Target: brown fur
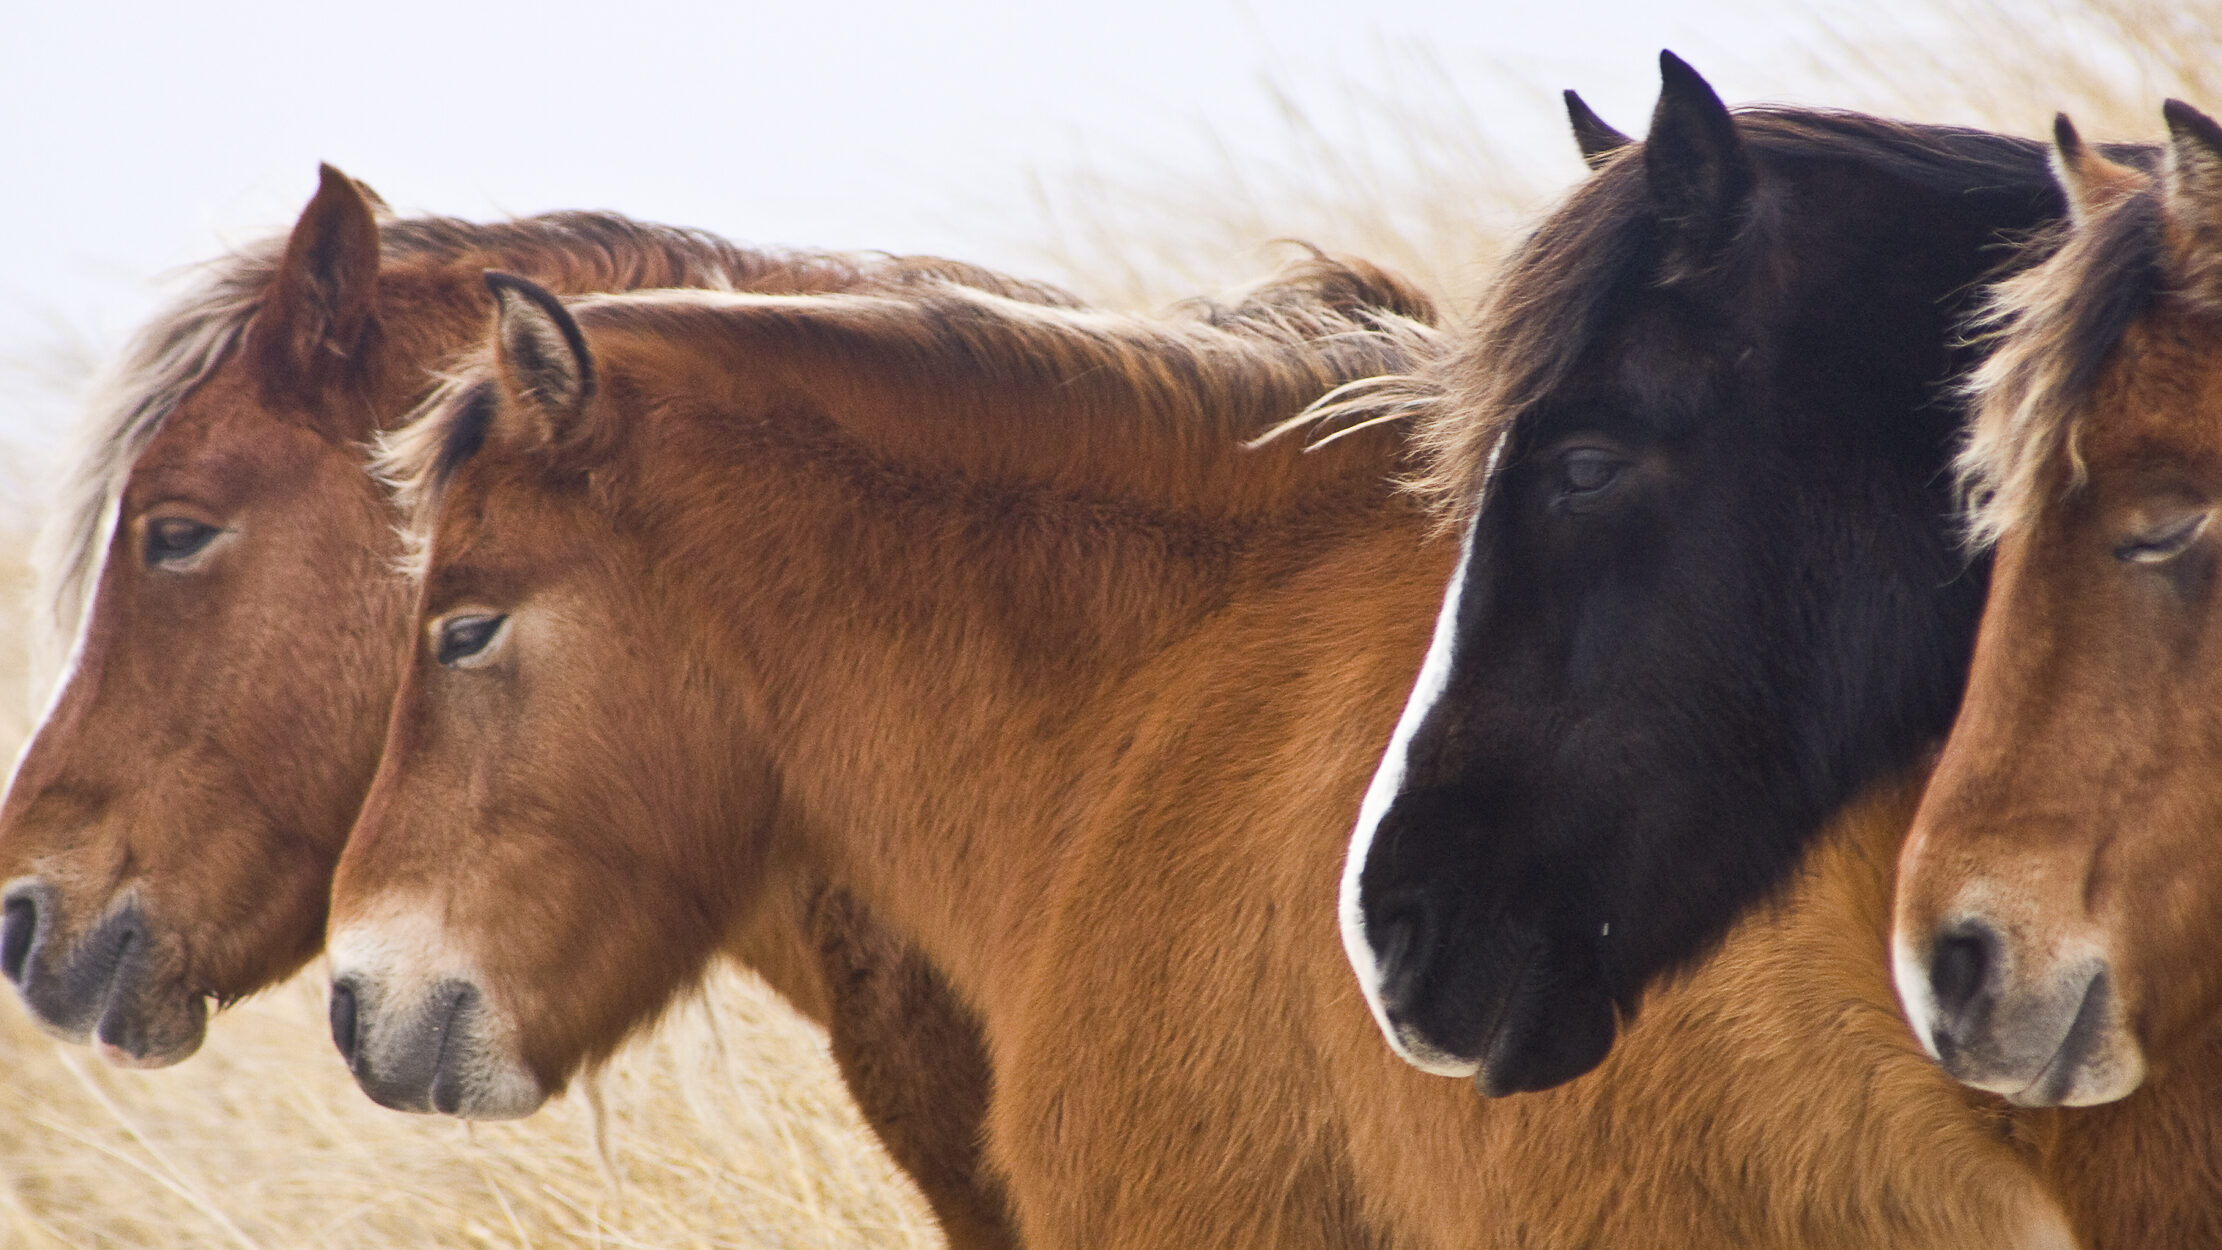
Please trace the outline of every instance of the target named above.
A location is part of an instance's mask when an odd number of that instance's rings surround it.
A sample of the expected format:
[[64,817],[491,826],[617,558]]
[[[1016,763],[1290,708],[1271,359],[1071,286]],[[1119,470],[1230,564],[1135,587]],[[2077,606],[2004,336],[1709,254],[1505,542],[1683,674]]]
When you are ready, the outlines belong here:
[[[438,364],[482,332],[488,308],[480,270],[498,264],[565,291],[682,285],[773,292],[965,288],[1052,306],[1074,302],[1063,293],[949,261],[749,250],[703,235],[585,213],[492,224],[386,218],[364,190],[330,168],[297,227],[214,266],[195,290],[143,332],[89,416],[69,497],[48,543],[55,625],[67,634],[84,624],[79,663],[27,753],[0,817],[0,883],[37,874],[57,892],[56,949],[129,899],[144,909],[158,958],[133,991],[160,1044],[130,1062],[176,1061],[199,1043],[202,996],[230,1002],[288,975],[320,949],[331,870],[379,756],[409,604],[391,504],[366,472],[364,444],[423,398]],[[835,1054],[867,1115],[962,1246],[1008,1245],[995,1187],[979,1173],[976,1144],[986,1073],[970,1023],[927,965],[852,903],[831,906],[805,881],[755,913],[726,946],[833,1033]],[[138,557],[150,518],[189,515],[233,531],[194,574],[150,571]],[[1327,302],[1410,297],[1378,275],[1324,264],[1263,297],[1302,304],[1301,285],[1317,280]],[[1236,317],[1248,304],[1194,314]]]
[[[2002,1003],[2035,1002],[2077,974],[2076,961],[2101,957],[2111,997],[2085,1066],[2143,1064],[2144,1084],[2119,1104],[2069,1114],[2066,1123],[2125,1136],[2119,1170],[2072,1163],[2059,1170],[2076,1185],[2167,1200],[2195,1220],[2205,1242],[2222,1240],[2212,1152],[2222,1121],[2222,1051],[2214,1025],[2222,1010],[2222,969],[2210,955],[2222,878],[2213,830],[2222,822],[2222,734],[2212,710],[2222,703],[2222,620],[2211,609],[2220,534],[2210,522],[2175,553],[2141,561],[2140,544],[2211,511],[2222,494],[2222,369],[2222,235],[2212,122],[2202,131],[2171,104],[2176,137],[2161,178],[2110,165],[2062,127],[2059,166],[2079,209],[2049,258],[1998,294],[1998,362],[1976,382],[1981,418],[1964,463],[1982,505],[1977,537],[1996,544],[1997,564],[1965,701],[1905,852],[1896,917],[1901,956],[1926,961],[1936,935],[1974,920],[1997,936],[1986,990]],[[2142,1230],[2124,1221],[2089,1226],[2094,1244],[2135,1244]],[[2027,1033],[2046,1046],[2036,1027],[2006,1023],[1976,1033],[1981,1041]],[[1971,1079],[2011,1079],[2015,1070],[1977,1071],[1981,1056],[1958,1062]],[[2122,1079],[2093,1077],[2089,1097],[2120,1095]],[[2187,1179],[2160,1163],[2197,1157]]]
[[[723,302],[613,297],[577,304],[604,396],[551,438],[481,360],[397,445],[390,470],[410,484],[427,556],[419,620],[507,612],[507,643],[480,669],[411,660],[386,757],[335,884],[335,933],[369,943],[398,917],[442,917],[428,960],[462,960],[533,1078],[553,1089],[688,983],[719,922],[795,872],[820,872],[928,954],[979,1018],[997,1076],[988,1137],[1029,1245],[2064,1245],[2060,1211],[2039,1175],[2049,1149],[2105,1152],[1953,1084],[1920,1054],[1897,1018],[1881,954],[1889,869],[1913,788],[1888,788],[1829,835],[1780,909],[1747,920],[1713,962],[1656,998],[1600,1073],[1551,1093],[1494,1102],[1405,1066],[1383,1047],[1337,947],[1332,900],[1348,822],[1416,667],[1452,555],[1418,509],[1383,485],[1402,460],[1380,429],[1309,455],[1278,441],[1247,457],[1196,443],[1199,428],[1233,437],[1280,419],[1323,379],[1303,350],[1160,335],[974,300],[921,304],[909,326],[889,299]],[[2197,1244],[2138,1210],[2151,1244]],[[485,432],[473,455],[452,454],[463,422]]]

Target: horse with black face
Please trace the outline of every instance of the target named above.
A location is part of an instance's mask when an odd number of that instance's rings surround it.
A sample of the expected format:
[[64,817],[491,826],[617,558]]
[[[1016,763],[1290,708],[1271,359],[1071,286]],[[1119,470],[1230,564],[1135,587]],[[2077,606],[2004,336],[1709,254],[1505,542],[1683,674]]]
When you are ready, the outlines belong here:
[[[579,212],[484,225],[443,218],[397,218],[355,181],[330,168],[295,226],[221,261],[141,334],[94,400],[42,556],[54,629],[70,659],[0,808],[0,967],[44,1029],[137,1068],[180,1062],[202,1042],[210,1002],[227,1003],[281,980],[320,950],[332,869],[378,760],[410,607],[394,507],[368,471],[366,444],[425,396],[446,356],[478,337],[487,311],[482,269],[504,264],[564,291],[686,286],[779,293],[883,290],[954,281],[1022,300],[1068,305],[1066,294],[946,260],[750,250],[706,234]],[[802,880],[726,937],[725,950],[754,968],[804,1014],[827,1025],[845,1080],[896,1161],[911,1173],[957,1245],[1009,1245],[995,1182],[979,1172],[977,1141],[988,1076],[975,1029],[933,968],[850,899]]]
[[1428,483],[1464,544],[1427,658],[1363,804],[1343,872],[1341,919],[1345,944],[1379,1024],[1404,1058],[1430,1072],[1474,1077],[1488,1094],[1543,1089],[1593,1068],[1649,985],[1703,957],[1738,918],[1779,887],[1827,815],[1871,783],[1907,769],[1949,725],[1959,697],[1987,572],[1960,552],[1948,464],[1964,414],[1948,387],[1979,354],[1955,334],[1978,282],[2013,259],[2007,243],[2061,213],[2040,145],[2016,138],[1839,113],[1757,109],[1731,114],[1702,80],[1669,53],[1648,139],[1630,145],[1577,107],[1577,131],[1598,171],[1527,241],[1459,356],[1442,369]]

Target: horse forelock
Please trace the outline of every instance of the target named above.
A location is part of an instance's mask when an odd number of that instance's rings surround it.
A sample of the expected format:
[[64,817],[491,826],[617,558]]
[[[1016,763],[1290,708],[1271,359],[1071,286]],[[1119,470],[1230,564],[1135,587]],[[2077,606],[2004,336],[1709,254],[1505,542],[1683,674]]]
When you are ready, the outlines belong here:
[[2006,532],[2028,525],[2048,502],[2047,489],[2064,459],[2062,490],[2074,490],[2086,477],[2077,439],[2101,376],[2127,331],[2164,291],[2199,301],[2197,291],[2172,291],[2166,270],[2161,191],[2155,183],[2075,226],[2061,224],[2032,246],[2044,260],[1992,286],[1973,328],[1993,349],[1964,386],[1975,415],[1955,466],[1968,511],[1967,538],[1977,550],[1994,545]]
[[370,473],[389,490],[400,512],[401,554],[396,572],[412,580],[422,580],[428,560],[431,519],[440,497],[455,472],[481,448],[497,404],[492,353],[482,346],[474,355],[456,359],[430,394],[398,424],[376,437],[370,460]]
[[[1333,387],[1398,371],[1432,348],[1435,335],[1410,314],[1432,311],[1411,289],[1382,274],[1378,281],[1321,258],[1228,302],[1192,301],[1156,318],[1031,299],[957,275],[922,274],[898,288],[790,295],[688,289],[595,294],[566,301],[584,328],[665,343],[702,341],[724,352],[738,328],[763,348],[836,352],[846,379],[876,377],[898,388],[929,388],[957,399],[905,403],[902,418],[951,464],[991,465],[1029,458],[1116,475],[1132,471],[1123,453],[1142,441],[1176,441],[1199,462],[1248,454],[1245,443]],[[430,527],[446,485],[481,446],[497,405],[493,354],[484,346],[462,361],[406,422],[382,436],[373,467],[403,505],[411,572],[421,576]],[[1074,419],[1053,425],[997,420],[979,398],[1016,389],[1050,390],[1069,400]],[[1378,460],[1351,456],[1326,476],[1379,479]],[[1359,275],[1368,298],[1342,299],[1329,284]],[[1327,295],[1311,301],[1298,294],[1317,282]],[[1122,495],[1123,479],[1112,479],[1103,492]],[[833,408],[824,415],[840,426],[846,415]],[[861,442],[876,438],[871,430],[850,431]]]
[[1456,351],[1438,361],[1415,391],[1429,400],[1408,405],[1422,418],[1414,434],[1422,465],[1412,484],[1451,524],[1463,524],[1479,507],[1489,471],[1499,458],[1492,454],[1522,414],[1563,383],[1597,338],[1611,301],[1632,274],[1653,227],[1641,161],[1620,160],[1583,182],[1508,256]]
[[[1571,378],[1631,289],[1660,283],[1657,220],[1643,160],[1612,160],[1575,187],[1506,258],[1456,352],[1438,360],[1417,386],[1395,400],[1420,417],[1415,439],[1422,466],[1412,485],[1453,524],[1463,524],[1478,510],[1501,444],[1521,419]],[[1925,191],[1950,195],[2001,188],[2041,197],[2052,193],[2042,146],[2033,141],[1964,128],[1907,123],[1848,111],[1759,107],[1735,112],[1740,139],[1752,159],[1781,176],[1846,163]],[[1762,262],[1779,269],[1781,236],[1765,201],[1712,267],[1719,273],[1758,272]]]

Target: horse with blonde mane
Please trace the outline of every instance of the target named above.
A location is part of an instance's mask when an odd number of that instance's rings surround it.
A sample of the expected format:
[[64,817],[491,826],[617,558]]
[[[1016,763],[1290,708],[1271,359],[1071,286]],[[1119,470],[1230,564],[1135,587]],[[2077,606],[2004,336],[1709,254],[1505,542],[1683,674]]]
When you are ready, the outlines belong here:
[[[2121,163],[2085,143],[2064,116],[2057,122],[2053,163],[2072,209],[2040,264],[1997,289],[1990,318],[1997,351],[1972,384],[1979,418],[1961,459],[1977,544],[1995,549],[1997,577],[1976,646],[1969,690],[1903,855],[1894,936],[1897,985],[1920,1040],[1953,1076],[2027,1106],[2109,1104],[2077,1115],[2149,1119],[2175,1085],[2206,1082],[2222,1059],[2222,986],[2206,943],[2222,928],[2222,863],[2212,836],[2222,818],[2221,617],[2214,609],[2217,501],[2222,499],[2222,367],[2222,126],[2176,100],[2164,110],[2170,133],[2160,169]],[[2222,1101],[2155,1136],[2145,1162],[2190,1150],[2211,1158],[2222,1130]],[[2222,1244],[2222,1204],[2204,1203],[2206,1241]]]
[[[445,357],[481,334],[488,306],[480,271],[499,263],[565,291],[681,286],[773,292],[890,291],[959,282],[1025,301],[1071,303],[1061,291],[933,259],[751,251],[698,232],[643,225],[609,214],[565,213],[484,226],[442,218],[398,219],[356,182],[329,168],[295,228],[214,265],[199,285],[145,330],[93,401],[62,508],[49,526],[43,555],[53,631],[69,642],[67,663],[0,810],[0,967],[43,1028],[131,1067],[177,1063],[202,1042],[209,1003],[227,1004],[284,978],[320,950],[332,868],[376,765],[407,628],[410,587],[392,568],[401,554],[392,503],[367,472],[367,443],[423,399]],[[720,942],[829,1032],[846,1082],[896,1161],[913,1176],[956,1245],[1009,1245],[995,1182],[978,1171],[977,1142],[988,1077],[974,1029],[929,965],[879,928],[855,901],[801,879]],[[1298,277],[1326,298],[1366,298],[1357,273]],[[1381,297],[1413,309],[1406,292],[1384,283]]]
[[500,275],[497,335],[388,449],[420,545],[418,623],[379,772],[334,879],[334,1037],[365,1089],[387,1104],[482,1118],[526,1114],[688,984],[715,935],[795,875],[832,881],[926,953],[981,1024],[996,1074],[988,1143],[1028,1245],[2073,1245],[2068,1214],[2041,1174],[2053,1129],[1949,1082],[1904,1036],[1880,957],[1889,872],[1912,786],[1883,783],[1830,827],[1781,900],[1738,925],[1720,954],[1662,992],[1591,1078],[1500,1102],[1409,1068],[1384,1049],[1325,917],[1352,810],[1418,665],[1454,550],[1415,501],[1385,484],[1405,455],[1393,426],[1359,431],[1310,456],[1283,440],[1243,454],[1236,440],[1281,418],[1372,333],[1231,337],[964,292],[783,298],[676,292],[561,300]]

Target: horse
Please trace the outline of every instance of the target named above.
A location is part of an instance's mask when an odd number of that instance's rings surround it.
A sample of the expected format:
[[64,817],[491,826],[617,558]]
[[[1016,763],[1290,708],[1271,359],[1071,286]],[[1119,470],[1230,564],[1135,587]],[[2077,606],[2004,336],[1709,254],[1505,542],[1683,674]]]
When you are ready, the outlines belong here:
[[1947,464],[1964,415],[1948,386],[1981,355],[1955,335],[1980,280],[2015,261],[2010,242],[2062,212],[2038,143],[1975,131],[1800,109],[1727,110],[1704,80],[1669,52],[1648,137],[1637,145],[1570,100],[1591,175],[1513,260],[1457,356],[1415,388],[1356,405],[1352,419],[1426,401],[1438,415],[1416,435],[1432,450],[1424,483],[1463,545],[1425,660],[1359,810],[1342,876],[1339,914],[1345,946],[1381,1030],[1407,1062],[1503,1094],[1551,1087],[1595,1066],[1651,986],[1704,958],[1735,919],[1778,890],[1829,813],[1873,783],[1903,773],[1945,732],[1958,705],[1988,569],[1960,552]]
[[2222,342],[2222,127],[2188,104],[2168,102],[2166,158],[2158,170],[2110,161],[2059,118],[2053,162],[2072,212],[2045,245],[2046,260],[1996,289],[1987,322],[1998,348],[1971,385],[1979,416],[1958,466],[1973,506],[1971,541],[1995,551],[1997,578],[1978,638],[1966,704],[1945,745],[1902,862],[1893,946],[1898,989],[1922,1044],[1957,1078],[2027,1106],[2149,1103],[2155,1082],[2211,1065],[2222,1040],[2222,984],[2202,946],[2222,916],[2222,866],[2207,848],[2220,806],[2212,776],[2222,753],[2214,712],[2222,697],[2213,677],[2216,461],[2214,352]]
[[515,276],[495,275],[497,328],[382,453],[410,521],[417,617],[379,769],[333,879],[333,1038],[365,1091],[388,1106],[481,1119],[525,1115],[689,984],[721,934],[792,874],[831,881],[928,957],[981,1026],[993,1073],[986,1146],[1028,1246],[2073,1245],[2072,1213],[2048,1179],[2056,1123],[1951,1082],[1905,1034],[1881,955],[1893,862],[1917,782],[1874,786],[1709,962],[1665,990],[1591,1078],[1520,1099],[1490,1100],[1411,1068],[1384,1047],[1326,916],[1354,810],[1419,665],[1455,551],[1418,500],[1387,482],[1408,454],[1393,422],[1354,432],[1316,453],[1238,444],[1318,388],[1321,351],[1356,351],[1366,332],[1239,338],[955,291],[789,298],[681,291],[559,299]]
[[[1013,298],[1070,305],[1067,294],[951,261],[745,249],[699,232],[644,225],[610,214],[564,213],[487,225],[442,218],[397,219],[367,189],[329,166],[295,227],[227,258],[141,333],[91,403],[63,503],[44,541],[52,630],[71,641],[67,668],[0,809],[0,967],[44,1029],[131,1067],[177,1063],[201,1044],[210,1000],[224,1005],[288,976],[321,949],[331,872],[377,761],[408,627],[409,584],[396,573],[398,514],[368,472],[366,443],[424,398],[444,357],[480,334],[488,303],[479,272],[500,263],[568,291],[671,285],[793,293],[963,282]],[[855,900],[801,881],[726,943],[804,1014],[827,1026],[843,1077],[893,1157],[915,1180],[957,1246],[1011,1244],[993,1179],[980,1173],[976,1146],[988,1077],[975,1030],[930,965],[885,932]],[[1384,298],[1425,314],[1400,287],[1327,265],[1261,297]]]

